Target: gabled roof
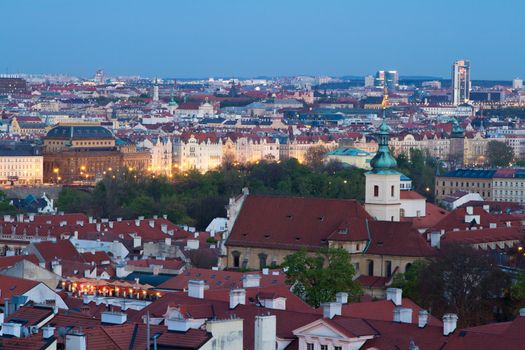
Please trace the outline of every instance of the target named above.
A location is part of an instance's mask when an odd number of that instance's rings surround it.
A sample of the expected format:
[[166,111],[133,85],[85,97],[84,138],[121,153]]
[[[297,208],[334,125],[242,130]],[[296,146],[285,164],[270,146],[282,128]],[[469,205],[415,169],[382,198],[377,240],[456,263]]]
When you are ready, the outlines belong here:
[[296,250],[302,247],[312,250],[327,245],[327,241],[331,234],[338,231],[339,227],[346,222],[351,223],[351,230],[348,236],[359,240],[366,240],[368,236],[366,229],[366,220],[371,217],[356,200],[295,197],[285,197],[249,195],[244,202],[226,244],[230,246],[246,246]]
[[376,221],[370,221],[369,226],[371,240],[365,253],[370,254],[398,256],[424,257],[434,255],[434,250],[428,244],[421,234],[414,228],[410,222],[398,222]]

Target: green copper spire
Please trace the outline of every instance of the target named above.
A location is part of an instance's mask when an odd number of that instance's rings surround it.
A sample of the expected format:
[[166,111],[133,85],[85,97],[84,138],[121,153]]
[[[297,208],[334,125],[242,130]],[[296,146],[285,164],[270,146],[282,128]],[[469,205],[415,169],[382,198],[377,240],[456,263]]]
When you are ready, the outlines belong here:
[[455,117],[453,118],[452,119],[452,128],[451,137],[454,138],[463,138],[464,136],[464,131],[462,127],[460,125],[457,119]]
[[385,85],[384,95],[382,103],[383,111],[383,115],[382,122],[379,128],[379,132],[377,133],[379,146],[376,154],[370,162],[370,164],[374,172],[385,170],[389,170],[393,169],[397,167],[397,163],[394,157],[390,153],[389,144],[388,146],[389,136],[388,126],[386,123],[386,110],[388,102],[388,93]]

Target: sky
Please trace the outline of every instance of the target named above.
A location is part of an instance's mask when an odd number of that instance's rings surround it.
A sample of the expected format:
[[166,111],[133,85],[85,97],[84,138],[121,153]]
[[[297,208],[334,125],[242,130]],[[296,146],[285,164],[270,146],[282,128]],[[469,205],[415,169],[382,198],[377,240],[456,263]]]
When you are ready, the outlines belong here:
[[320,75],[336,76],[373,74],[379,69],[397,69],[401,76],[428,76],[449,77],[454,59],[470,59],[472,79],[500,79],[525,78],[525,63],[524,26],[525,0],[490,1],[484,0],[205,0],[0,0],[0,73],[38,73],[63,74],[91,77],[99,67],[109,75],[134,75],[185,78]]

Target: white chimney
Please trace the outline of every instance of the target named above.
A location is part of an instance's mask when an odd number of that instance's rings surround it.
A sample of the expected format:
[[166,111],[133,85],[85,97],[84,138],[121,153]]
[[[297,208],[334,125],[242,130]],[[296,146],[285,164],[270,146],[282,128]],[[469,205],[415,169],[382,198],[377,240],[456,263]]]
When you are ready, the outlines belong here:
[[102,224],[98,223],[96,225],[96,231],[99,232],[101,231],[101,225]]
[[122,312],[114,312],[106,311],[101,313],[101,322],[107,324],[112,324],[119,325],[124,324],[127,320],[127,314]]
[[153,220],[149,220],[149,226],[152,228],[156,227],[155,226],[155,221]]
[[447,336],[455,331],[457,324],[458,317],[456,314],[448,313],[443,316],[443,336]]
[[81,332],[72,332],[74,333],[67,334],[66,337],[65,348],[68,350],[85,350],[87,349],[86,342],[86,336]]
[[467,205],[466,210],[467,215],[473,215],[473,208],[472,206],[468,206]]
[[229,300],[229,307],[230,309],[234,309],[238,304],[245,305],[246,303],[246,290],[244,289],[232,289],[231,291],[230,289]]
[[242,278],[243,288],[258,287],[260,287],[260,282],[261,276],[257,274],[245,274],[247,275],[243,275]]
[[196,298],[203,299],[204,297],[204,293],[205,285],[204,281],[200,280],[190,280],[188,283],[188,296]]
[[108,222],[109,228],[114,228],[114,222],[113,221],[110,221]]
[[341,315],[342,311],[342,306],[340,303],[334,302],[328,302],[326,303],[322,303],[321,306],[323,309],[323,317],[331,319],[335,316],[337,315]]
[[93,223],[93,217],[91,216],[88,217],[88,222],[91,223]]
[[413,309],[404,307],[398,306],[397,305],[394,309],[394,322],[405,323],[412,323],[412,310]]
[[44,339],[48,339],[54,336],[55,327],[49,326],[49,325],[42,328],[43,333],[43,337]]
[[166,224],[161,224],[161,231],[166,234],[168,230],[168,225]]
[[62,276],[62,266],[59,260],[53,260],[51,266],[52,264],[52,268],[53,272],[54,273],[59,276]]
[[138,228],[140,225],[140,220],[138,219],[135,220],[135,224]]
[[13,336],[18,338],[21,336],[21,332],[22,324],[13,322],[6,322],[8,323],[3,323],[2,326],[3,335],[8,335]]
[[435,231],[430,233],[430,241],[431,247],[434,247],[439,248],[440,246],[441,233],[439,231]]
[[484,203],[483,208],[486,212],[490,212],[490,205],[486,204],[485,205]]
[[267,268],[263,268],[262,271],[263,276],[264,275],[268,275],[269,273],[269,269]]
[[418,313],[418,326],[419,328],[423,328],[427,325],[428,321],[428,312],[425,310],[420,310]]
[[277,342],[276,335],[276,315],[258,315],[255,319],[255,338],[254,350],[275,350]]
[[397,306],[401,306],[402,304],[402,289],[398,288],[387,288],[386,293],[386,300],[390,300],[391,301]]
[[346,304],[348,303],[348,293],[344,292],[340,292],[336,293],[336,301],[337,303]]

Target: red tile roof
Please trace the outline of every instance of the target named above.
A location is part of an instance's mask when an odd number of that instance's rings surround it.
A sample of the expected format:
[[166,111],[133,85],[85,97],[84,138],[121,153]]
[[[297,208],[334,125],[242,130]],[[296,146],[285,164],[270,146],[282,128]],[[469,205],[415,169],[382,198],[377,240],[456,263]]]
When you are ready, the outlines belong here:
[[456,243],[471,244],[488,243],[506,241],[522,241],[525,237],[525,232],[523,232],[522,228],[516,227],[498,227],[496,228],[488,228],[473,230],[450,231],[444,234],[441,239],[443,243]]
[[410,222],[398,222],[376,221],[370,221],[369,226],[371,240],[365,252],[366,254],[389,255],[398,256],[425,257],[433,255],[435,250],[431,248],[422,235],[412,226]]
[[190,280],[203,280],[208,286],[210,290],[219,289],[224,289],[228,290],[232,288],[237,288],[242,287],[242,276],[249,274],[257,274],[261,276],[260,283],[260,287],[268,287],[272,286],[285,285],[286,275],[281,271],[277,271],[279,275],[274,275],[271,270],[267,276],[261,272],[243,272],[220,270],[215,270],[195,268],[192,268],[185,271],[177,276],[170,279],[157,286],[158,289],[166,289],[179,290],[181,291],[186,289]]
[[1,295],[2,299],[10,298],[16,295],[22,295],[37,286],[40,282],[19,278],[4,275],[0,275],[0,285]]
[[287,249],[298,249],[303,246],[309,249],[316,249],[322,246],[326,246],[328,237],[343,225],[350,227],[349,233],[344,237],[348,240],[366,240],[368,236],[366,229],[366,220],[371,218],[356,200],[295,197],[282,197],[249,195],[245,200],[226,244],[230,246],[245,246]]
[[[379,300],[377,301],[357,302],[346,304],[342,306],[342,316],[345,316],[357,318],[363,318],[369,320],[392,321],[395,305],[391,300]],[[402,298],[402,306],[413,310],[412,317],[412,323],[418,324],[418,312],[423,309],[416,304],[411,300],[407,298]],[[429,315],[428,320],[428,325],[438,326],[442,326],[442,322],[434,316]]]

